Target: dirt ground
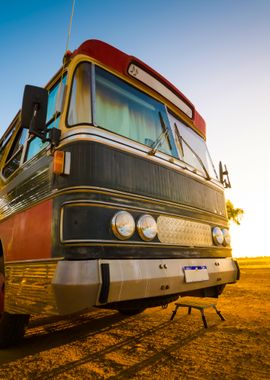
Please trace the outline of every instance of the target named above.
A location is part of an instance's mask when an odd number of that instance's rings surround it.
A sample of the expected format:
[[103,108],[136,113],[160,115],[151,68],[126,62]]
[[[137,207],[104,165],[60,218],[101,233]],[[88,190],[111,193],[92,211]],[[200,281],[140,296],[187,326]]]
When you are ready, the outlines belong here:
[[[205,311],[209,327],[204,329],[199,311],[194,309],[190,316],[185,309],[180,308],[173,322],[169,321],[174,305],[170,304],[167,309],[155,308],[149,309],[137,316],[125,317],[116,312],[95,309],[83,315],[64,319],[56,318],[36,318],[32,320],[24,341],[16,347],[6,350],[0,350],[0,379],[49,379],[194,379],[261,379],[270,379],[270,259],[262,261],[242,260],[240,264],[242,268],[240,281],[235,285],[228,285],[216,304],[226,319],[223,323],[212,308]],[[214,300],[205,299],[198,301],[208,303]]]

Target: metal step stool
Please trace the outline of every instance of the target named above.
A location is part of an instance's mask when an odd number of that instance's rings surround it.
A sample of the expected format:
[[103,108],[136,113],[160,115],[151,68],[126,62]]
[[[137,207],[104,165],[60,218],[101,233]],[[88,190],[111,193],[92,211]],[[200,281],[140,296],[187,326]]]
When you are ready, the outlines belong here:
[[192,302],[179,302],[175,303],[175,309],[172,313],[170,320],[172,321],[174,318],[176,314],[179,307],[184,307],[188,308],[188,314],[192,314],[191,313],[192,308],[199,310],[201,313],[202,318],[203,322],[205,328],[208,328],[208,326],[204,312],[205,309],[209,308],[213,308],[216,312],[222,321],[225,321],[225,319],[217,308],[215,304],[200,304]]

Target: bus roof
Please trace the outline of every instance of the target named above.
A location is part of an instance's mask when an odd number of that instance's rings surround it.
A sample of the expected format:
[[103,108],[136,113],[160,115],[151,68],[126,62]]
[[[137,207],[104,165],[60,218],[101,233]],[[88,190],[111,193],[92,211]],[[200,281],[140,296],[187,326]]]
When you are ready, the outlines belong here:
[[102,41],[92,39],[94,40],[88,40],[81,44],[72,54],[73,57],[79,54],[84,54],[89,56],[112,68],[122,74],[130,76],[129,67],[134,64],[152,77],[156,79],[172,93],[187,107],[191,110],[190,119],[192,119],[195,127],[205,138],[206,136],[206,124],[203,118],[196,110],[193,104],[176,87],[160,74],[136,57],[129,55],[110,45]]

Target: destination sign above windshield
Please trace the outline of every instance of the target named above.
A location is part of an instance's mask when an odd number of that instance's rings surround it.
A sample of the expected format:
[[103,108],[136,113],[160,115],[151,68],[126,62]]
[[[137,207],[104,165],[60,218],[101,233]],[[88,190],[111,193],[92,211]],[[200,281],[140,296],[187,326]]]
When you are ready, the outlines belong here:
[[128,72],[128,73],[154,90],[166,98],[175,105],[191,119],[193,115],[192,108],[189,106],[181,99],[163,84],[151,75],[141,68],[133,63],[129,65]]

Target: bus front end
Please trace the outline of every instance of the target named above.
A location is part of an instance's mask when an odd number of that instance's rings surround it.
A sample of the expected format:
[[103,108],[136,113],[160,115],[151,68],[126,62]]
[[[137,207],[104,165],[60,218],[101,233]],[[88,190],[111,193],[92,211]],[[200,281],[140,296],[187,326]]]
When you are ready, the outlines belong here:
[[[15,216],[9,215],[2,223],[0,232],[30,225],[32,236],[24,234],[20,246],[10,249],[3,238],[3,252],[0,263],[0,274],[5,280],[4,307],[6,313],[34,314],[39,313],[64,315],[84,310],[93,306],[115,309],[128,314],[137,313],[148,307],[164,305],[175,300],[180,296],[219,297],[226,284],[233,283],[239,279],[239,268],[232,255],[223,184],[218,177],[207,148],[205,122],[187,98],[162,76],[140,61],[100,41],[90,40],[80,46],[69,58],[62,73],[54,78],[49,93],[47,132],[53,126],[61,132],[60,143],[52,148],[46,143],[40,143],[40,137],[29,134],[23,145],[7,162],[2,170],[2,176],[8,177],[7,187],[16,189],[16,197],[10,204]],[[20,151],[20,161],[14,161]]]

